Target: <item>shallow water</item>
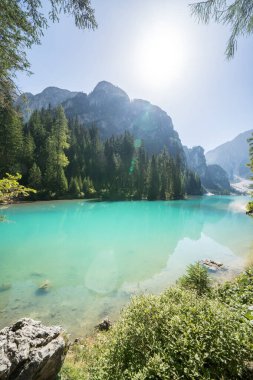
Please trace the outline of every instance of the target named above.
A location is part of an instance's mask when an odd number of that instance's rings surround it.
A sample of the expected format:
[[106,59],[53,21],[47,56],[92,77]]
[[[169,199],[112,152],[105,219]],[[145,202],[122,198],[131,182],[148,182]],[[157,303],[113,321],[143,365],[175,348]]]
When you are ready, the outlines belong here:
[[[74,336],[88,334],[101,319],[108,315],[112,319],[117,318],[119,311],[128,301],[133,294],[147,291],[155,293],[159,292],[175,281],[184,272],[187,265],[200,259],[209,258],[221,261],[233,271],[240,270],[252,249],[253,218],[247,217],[242,208],[247,202],[247,197],[215,196],[205,196],[184,201],[156,202],[97,202],[77,201],[39,202],[31,204],[14,205],[0,212],[8,217],[8,222],[0,223],[0,329],[21,317],[27,316],[52,324],[60,324]],[[47,280],[50,287],[44,291],[37,288]]]

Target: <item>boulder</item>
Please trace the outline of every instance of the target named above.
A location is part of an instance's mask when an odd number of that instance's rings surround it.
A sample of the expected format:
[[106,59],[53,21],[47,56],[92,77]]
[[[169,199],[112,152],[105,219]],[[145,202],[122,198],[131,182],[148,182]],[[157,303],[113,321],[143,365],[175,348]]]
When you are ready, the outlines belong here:
[[66,340],[63,337],[63,331],[61,327],[57,326],[52,326],[48,327],[43,325],[40,321],[35,321],[25,317],[9,327],[6,327],[0,331],[0,380],[55,380],[57,375],[60,370],[68,348]]
[[100,331],[107,331],[111,328],[112,324],[110,320],[108,319],[110,318],[105,318],[102,322],[97,325],[96,328],[97,329]]

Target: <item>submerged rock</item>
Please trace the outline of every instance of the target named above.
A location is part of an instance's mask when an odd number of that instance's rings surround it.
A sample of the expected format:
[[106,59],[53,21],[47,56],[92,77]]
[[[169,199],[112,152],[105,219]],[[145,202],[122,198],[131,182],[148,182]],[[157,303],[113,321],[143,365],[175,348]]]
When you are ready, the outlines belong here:
[[97,325],[96,328],[100,331],[108,331],[112,325],[111,320],[110,322],[109,318],[105,318],[102,322]]
[[42,295],[47,294],[47,293],[49,290],[51,286],[51,284],[49,280],[45,280],[45,281],[41,283],[36,291],[36,295]]
[[228,269],[222,264],[224,263],[217,262],[213,260],[209,259],[205,259],[200,261],[201,264],[210,271],[215,272],[220,270],[224,270]]
[[46,327],[39,321],[35,321],[28,318],[24,318],[15,323],[11,327],[7,327],[0,331],[0,380],[55,380],[58,373],[63,363],[67,350],[67,344],[62,335],[63,331],[61,327],[57,326]]
[[4,283],[0,285],[0,292],[3,292],[8,290],[11,289],[12,285],[9,283]]

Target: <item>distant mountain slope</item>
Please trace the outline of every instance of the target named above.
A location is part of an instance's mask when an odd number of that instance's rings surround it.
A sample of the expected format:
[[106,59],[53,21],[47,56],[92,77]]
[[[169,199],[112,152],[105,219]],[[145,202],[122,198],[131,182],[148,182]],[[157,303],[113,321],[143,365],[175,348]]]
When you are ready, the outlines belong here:
[[253,134],[253,129],[240,134],[235,138],[231,141],[225,143],[210,151],[206,153],[206,160],[208,164],[217,164],[221,166],[228,174],[230,180],[233,181],[237,177],[248,178],[250,175],[250,169],[246,166],[249,161],[249,146],[247,140]]
[[131,101],[126,93],[121,89],[106,81],[101,81],[89,95],[80,92],[76,93],[51,87],[47,88],[41,93],[37,95],[27,94],[27,104],[24,103],[20,96],[17,103],[21,108],[25,114],[27,120],[27,115],[25,107],[31,110],[46,108],[51,104],[52,107],[62,103],[68,118],[76,118],[86,126],[94,124],[99,128],[102,138],[107,138],[113,135],[123,134],[126,130],[133,134],[136,139],[140,139],[144,141],[145,146],[149,153],[159,153],[165,146],[171,154],[175,156],[178,154],[185,160],[183,148],[177,132],[174,130],[172,121],[165,111],[145,100],[135,100]]
[[43,108],[53,107],[62,104],[68,118],[77,118],[86,127],[95,124],[98,128],[103,139],[129,131],[136,139],[137,145],[142,139],[146,149],[150,154],[161,152],[165,146],[169,153],[175,157],[180,156],[182,161],[185,166],[187,165],[199,175],[204,187],[209,191],[220,193],[226,193],[230,191],[230,187],[226,174],[219,166],[207,167],[203,148],[197,147],[191,149],[183,148],[181,141],[178,134],[174,129],[172,121],[169,115],[159,107],[154,105],[147,101],[139,99],[130,100],[127,94],[120,88],[106,81],[103,81],[98,83],[92,92],[88,95],[81,92],[72,92],[54,87],[48,87],[38,95],[25,94],[27,99],[25,103],[22,96],[18,98],[17,104],[21,109],[27,121],[32,111]]
[[68,90],[62,89],[55,87],[48,87],[41,92],[41,93],[34,95],[30,93],[24,93],[17,99],[16,104],[21,110],[23,114],[25,122],[27,121],[34,110],[39,110],[43,108],[48,108],[49,106],[54,107],[60,104],[66,100],[76,96],[78,92],[72,92]]
[[197,146],[190,149],[191,148],[184,147],[188,167],[194,171],[198,174],[201,180],[202,185],[206,191],[216,194],[228,194],[233,190],[230,185],[227,173],[222,167],[216,164],[211,165],[207,165],[204,153],[204,149],[200,146]]

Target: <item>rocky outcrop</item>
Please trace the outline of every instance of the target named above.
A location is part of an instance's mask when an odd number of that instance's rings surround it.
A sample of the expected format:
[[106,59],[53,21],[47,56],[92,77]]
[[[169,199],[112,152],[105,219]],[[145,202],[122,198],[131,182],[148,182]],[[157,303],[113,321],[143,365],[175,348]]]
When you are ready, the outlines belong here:
[[197,146],[190,149],[184,146],[184,150],[188,167],[199,175],[202,185],[206,191],[216,194],[228,194],[232,191],[228,177],[227,172],[218,165],[207,165],[204,153],[204,149],[200,146]]
[[247,165],[249,162],[249,146],[248,139],[253,135],[253,129],[248,131],[247,131],[240,134],[231,141],[225,143],[206,153],[206,159],[208,164],[216,164],[222,167],[228,174],[230,180],[232,181],[237,179],[237,177],[242,178],[248,179],[250,176],[250,169]]
[[72,92],[68,90],[62,89],[55,87],[48,87],[41,92],[41,93],[34,95],[30,93],[25,93],[17,98],[16,105],[21,109],[25,121],[29,121],[28,120],[34,110],[39,110],[43,108],[47,108],[50,106],[55,107],[59,105],[66,100],[70,99],[78,94],[77,92]]
[[[90,94],[67,92],[63,90],[52,87],[45,89],[42,93],[35,95],[27,94],[27,107],[31,110],[46,108],[51,104],[51,106],[62,104],[68,118],[77,118],[86,128],[95,124],[99,130],[101,137],[105,139],[115,135],[123,134],[125,131],[129,131],[136,139],[143,141],[146,149],[149,153],[160,153],[165,146],[173,156],[181,156],[182,161],[185,162],[185,158],[182,145],[177,132],[174,129],[172,121],[169,115],[160,108],[147,101],[139,99],[130,100],[127,94],[121,89],[106,81],[98,82],[98,84]],[[26,106],[22,105],[22,98],[18,98],[17,104],[24,110]]]
[[41,322],[26,318],[20,320],[11,326],[5,328],[0,331],[0,380],[55,380],[58,373],[62,365],[67,349],[67,344],[62,335],[63,331],[59,326],[46,327]]
[[98,128],[103,139],[109,138],[113,135],[122,135],[125,131],[129,131],[135,138],[143,141],[146,149],[150,153],[159,153],[165,146],[173,156],[180,155],[183,161],[185,160],[183,148],[177,132],[174,129],[172,121],[169,115],[160,108],[145,100],[140,99],[130,100],[127,94],[121,89],[106,81],[103,81],[98,83],[94,89],[89,95],[83,94],[78,94],[74,97],[63,102],[63,107],[68,118],[77,117],[80,122],[87,126],[95,123]]

